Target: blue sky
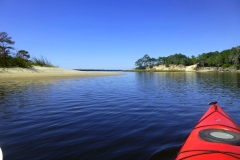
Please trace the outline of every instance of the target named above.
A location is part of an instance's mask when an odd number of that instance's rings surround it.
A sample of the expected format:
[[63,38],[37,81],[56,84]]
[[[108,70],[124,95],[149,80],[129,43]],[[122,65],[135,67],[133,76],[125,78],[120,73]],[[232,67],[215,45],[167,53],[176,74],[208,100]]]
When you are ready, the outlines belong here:
[[180,53],[190,56],[212,51],[219,51],[240,45],[240,0],[0,0],[0,32],[5,31],[12,37],[15,42],[15,48],[19,50],[22,49],[29,51],[30,55],[37,57],[43,56],[50,60],[53,64],[63,68],[74,69],[78,68],[85,69],[131,69],[135,67],[135,61],[147,54],[151,57],[168,56],[176,53]]

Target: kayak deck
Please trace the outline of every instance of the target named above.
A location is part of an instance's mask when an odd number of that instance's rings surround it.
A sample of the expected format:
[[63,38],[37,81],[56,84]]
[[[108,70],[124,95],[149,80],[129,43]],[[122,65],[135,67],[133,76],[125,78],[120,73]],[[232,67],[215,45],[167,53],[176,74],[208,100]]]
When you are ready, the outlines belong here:
[[176,160],[193,160],[212,159],[225,160],[223,159],[233,160],[240,159],[240,129],[238,125],[225,113],[217,103],[213,103],[207,111],[202,117],[196,125],[185,142],[178,155]]

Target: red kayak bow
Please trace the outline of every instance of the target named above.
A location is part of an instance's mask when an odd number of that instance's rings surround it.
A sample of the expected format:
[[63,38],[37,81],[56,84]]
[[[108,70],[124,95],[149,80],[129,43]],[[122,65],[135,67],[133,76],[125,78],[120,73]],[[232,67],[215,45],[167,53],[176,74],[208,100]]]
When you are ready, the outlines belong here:
[[211,106],[199,121],[192,131],[182,147],[176,159],[177,160],[214,160],[212,159],[221,160],[235,160],[240,159],[240,128],[220,107],[216,102],[212,102],[208,104],[212,105]]

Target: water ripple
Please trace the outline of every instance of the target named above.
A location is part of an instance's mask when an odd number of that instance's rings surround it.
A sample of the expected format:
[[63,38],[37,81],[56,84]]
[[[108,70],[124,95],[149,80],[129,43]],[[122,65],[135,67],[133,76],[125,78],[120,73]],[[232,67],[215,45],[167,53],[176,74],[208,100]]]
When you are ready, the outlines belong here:
[[240,98],[240,73],[164,73],[160,72],[158,73],[128,73],[124,76],[104,77],[50,81],[17,81],[1,82],[0,87],[0,145],[3,151],[4,159],[87,159],[146,159],[155,152],[171,146],[181,145],[192,128],[207,109],[209,101],[216,100],[233,119],[239,124]]

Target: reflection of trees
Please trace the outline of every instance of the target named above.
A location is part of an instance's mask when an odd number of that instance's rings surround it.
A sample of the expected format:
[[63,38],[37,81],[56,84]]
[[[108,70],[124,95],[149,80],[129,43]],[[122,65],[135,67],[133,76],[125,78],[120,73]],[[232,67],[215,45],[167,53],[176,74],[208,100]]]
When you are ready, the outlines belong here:
[[209,87],[213,86],[215,87],[233,89],[240,88],[240,73],[222,72],[157,72],[155,73],[139,73],[135,75],[139,77],[138,81],[139,80],[142,81],[143,85],[147,83],[151,85],[151,84],[156,83],[156,78],[158,79],[159,83],[162,83],[162,85],[166,84],[170,81],[174,81],[177,85],[181,83],[183,83],[187,85],[197,85],[195,84],[201,85],[199,86],[204,85],[205,87]]
[[[204,87],[209,89],[207,90],[211,89],[211,92],[223,92],[224,89],[225,90],[231,91],[232,93],[236,93],[238,94],[240,86],[240,73],[222,72],[201,72],[197,74],[197,80],[199,85],[200,83],[200,87]],[[227,91],[224,91],[225,92]]]
[[[183,97],[190,93],[188,92],[192,92],[195,90],[196,84],[196,72],[142,72],[138,73],[135,73],[136,81],[137,86],[139,91],[138,94],[143,96],[144,94],[145,98],[157,100],[169,100],[169,97],[173,103],[175,97],[180,97],[185,98]],[[156,99],[153,98],[158,98]]]
[[[141,73],[136,73],[137,82],[141,84],[138,85],[144,85],[151,86],[157,83],[158,87],[168,86],[170,82],[173,86],[174,84],[178,85],[182,83],[186,84],[187,85],[194,85],[196,82],[196,72],[153,72],[155,73],[149,72],[139,72]],[[172,83],[173,81],[174,83]],[[155,85],[154,87],[156,87]]]
[[210,98],[216,98],[216,94],[218,99],[221,95],[226,96],[228,95],[234,97],[239,96],[240,80],[240,73],[220,72],[159,72],[149,73],[142,72],[144,73],[135,73],[137,83],[140,93],[146,95],[150,93],[152,96],[172,98],[177,97],[185,98],[191,100],[191,97],[197,99],[202,95],[210,95],[209,99],[203,100],[206,101],[211,100]]

